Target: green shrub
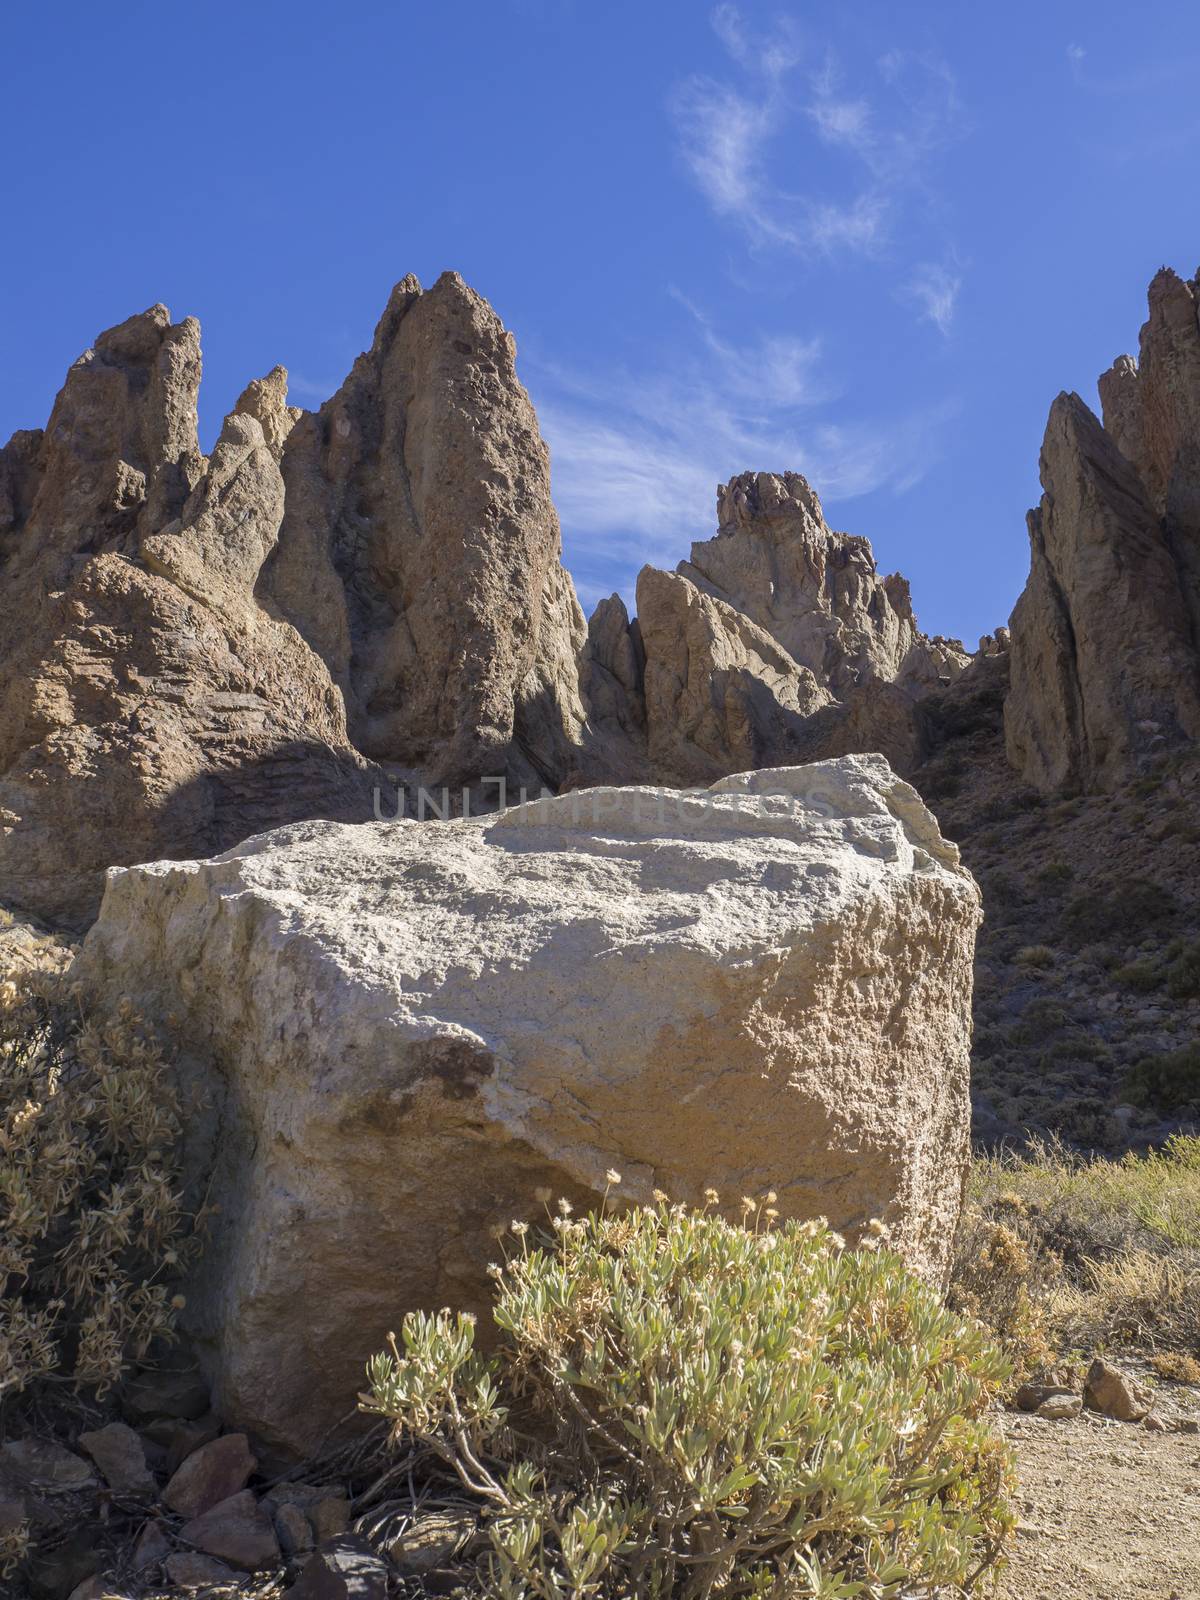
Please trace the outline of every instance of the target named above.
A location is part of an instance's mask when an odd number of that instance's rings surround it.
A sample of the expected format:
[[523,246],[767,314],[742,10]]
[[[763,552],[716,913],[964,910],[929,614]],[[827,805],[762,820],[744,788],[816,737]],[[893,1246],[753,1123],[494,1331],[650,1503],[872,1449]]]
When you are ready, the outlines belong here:
[[1162,986],[1164,974],[1158,963],[1148,958],[1143,957],[1118,968],[1112,974],[1115,982],[1137,992],[1148,993]]
[[1172,943],[1167,952],[1166,987],[1170,996],[1175,999],[1184,999],[1200,997],[1200,940],[1194,940],[1190,943],[1180,940]]
[[1073,879],[1074,869],[1070,863],[1060,860],[1055,860],[1040,868],[1036,874],[1037,882],[1047,888],[1061,887]]
[[1012,1525],[1008,1452],[981,1419],[1008,1370],[980,1328],[954,1316],[873,1237],[853,1252],[822,1223],[773,1225],[775,1213],[746,1201],[747,1227],[659,1200],[657,1207],[556,1222],[556,1232],[531,1241],[518,1223],[519,1251],[494,1269],[500,1347],[490,1358],[476,1352],[474,1319],[449,1312],[406,1315],[401,1344],[371,1360],[363,1405],[439,1453],[484,1508],[490,1548],[478,1575],[479,1592],[500,1600],[745,1597],[775,1600],[869,1595],[884,1600],[974,1581],[997,1561]]
[[1010,1045],[1020,1048],[1032,1046],[1057,1034],[1069,1024],[1070,1020],[1068,1013],[1057,999],[1049,996],[1038,996],[1028,1002],[1017,1019],[1010,1026],[1007,1032],[1007,1040]]
[[1144,1057],[1133,1066],[1125,1081],[1124,1092],[1128,1100],[1134,1105],[1147,1105],[1168,1114],[1180,1111],[1189,1106],[1200,1104],[1200,1043],[1193,1043],[1179,1049]]
[[1064,910],[1063,921],[1066,929],[1080,940],[1120,940],[1138,942],[1148,933],[1168,929],[1178,915],[1178,905],[1171,891],[1150,879],[1122,878],[1110,882],[1107,888],[1083,893],[1072,898]]
[[0,1398],[18,1393],[51,1374],[103,1390],[120,1378],[129,1362],[144,1355],[154,1338],[170,1333],[180,1301],[169,1282],[194,1242],[191,1223],[181,1210],[175,1152],[180,1129],[179,1108],[160,1053],[127,1004],[114,1018],[88,1018],[58,977],[32,973],[0,984]]
[[1180,938],[1172,941],[1161,955],[1141,957],[1116,969],[1113,974],[1115,981],[1138,992],[1150,992],[1164,987],[1171,999],[1184,1000],[1200,996],[1200,940],[1190,941]]
[[1059,1063],[1095,1062],[1105,1060],[1109,1052],[1102,1039],[1080,1028],[1072,1028],[1056,1039],[1039,1055],[1039,1068],[1047,1072]]

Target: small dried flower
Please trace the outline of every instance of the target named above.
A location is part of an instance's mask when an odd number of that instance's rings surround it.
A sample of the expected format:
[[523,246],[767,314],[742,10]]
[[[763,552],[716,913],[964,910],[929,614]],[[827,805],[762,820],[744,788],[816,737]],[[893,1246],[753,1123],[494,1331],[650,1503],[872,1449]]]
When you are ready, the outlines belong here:
[[652,1192],[652,1197],[657,1204],[664,1205],[667,1203],[669,1198],[666,1192],[656,1187]]
[[778,1197],[776,1191],[772,1189],[768,1191],[765,1196],[766,1205],[774,1205],[777,1201]]
[[719,1193],[714,1187],[708,1187],[703,1192],[704,1200],[711,1205],[715,1205],[719,1203]]
[[528,1223],[518,1220],[513,1220],[510,1224],[510,1229],[512,1233],[518,1237],[524,1237],[528,1232]]
[[550,1188],[546,1186],[537,1186],[534,1191],[534,1197],[537,1202],[543,1204],[547,1204],[550,1200],[552,1196],[552,1192]]
[[499,1264],[493,1262],[488,1264],[487,1269],[487,1275],[497,1280],[501,1278],[503,1274],[503,1270]]
[[620,1172],[615,1169],[610,1167],[605,1174],[606,1183],[610,1186],[618,1186],[622,1181],[622,1176]]
[[173,1309],[179,1311],[185,1309],[187,1302],[186,1297],[182,1294],[176,1294],[172,1298],[170,1303]]
[[571,1203],[565,1197],[561,1197],[558,1202],[558,1209],[562,1217],[569,1217],[574,1208]]

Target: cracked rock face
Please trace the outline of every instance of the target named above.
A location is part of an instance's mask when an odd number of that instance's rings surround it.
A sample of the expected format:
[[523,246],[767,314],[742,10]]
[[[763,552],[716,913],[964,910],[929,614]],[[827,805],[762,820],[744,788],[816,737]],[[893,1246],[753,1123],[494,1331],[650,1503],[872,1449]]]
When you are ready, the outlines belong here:
[[1009,760],[1028,780],[1047,790],[1111,790],[1173,748],[1200,738],[1200,279],[1189,283],[1164,268],[1150,285],[1150,316],[1142,330],[1140,360],[1123,355],[1100,380],[1103,426],[1077,395],[1060,395],[1051,409],[1041,456],[1043,499],[1029,518],[1032,572],[1011,621],[1012,687],[1004,710]]
[[960,647],[952,651],[949,641],[930,641],[917,629],[907,583],[899,574],[880,579],[868,540],[828,529],[817,494],[800,474],[743,473],[718,489],[718,535],[693,545],[690,562],[680,563],[679,572],[705,591],[735,607],[768,633],[836,699],[871,679],[936,684],[940,673],[955,676],[968,659]]
[[590,622],[590,670],[584,681],[593,727],[621,736],[636,762],[661,782],[708,782],[723,773],[873,750],[881,751],[902,771],[918,760],[919,736],[913,706],[922,695],[957,678],[971,659],[958,641],[926,636],[916,626],[907,581],[897,574],[880,579],[868,540],[829,530],[816,494],[799,474],[743,473],[718,489],[718,535],[692,546],[691,558],[671,574],[646,566],[638,577],[638,618],[630,624],[618,596],[603,601]]
[[45,432],[19,432],[0,455],[0,900],[62,926],[81,927],[94,915],[108,865],[218,851],[261,830],[303,817],[369,818],[381,769],[426,783],[472,783],[485,776],[556,788],[579,768],[585,741],[578,667],[587,631],[561,557],[545,447],[514,367],[514,343],[487,304],[450,273],[425,295],[413,278],[395,289],[373,343],[336,396],[315,416],[288,407],[282,367],[247,386],[207,461],[198,446],[199,326],[157,307],[102,335],[71,369]]
[[347,743],[342,705],[326,670],[290,626],[267,615],[253,598],[255,578],[277,535],[284,499],[278,452],[292,424],[282,368],[246,391],[207,462],[197,444],[195,406],[200,374],[199,329],[191,319],[174,326],[161,305],[104,335],[71,369],[44,435],[21,435],[4,450],[0,578],[5,600],[0,642],[0,878],[4,899],[60,925],[81,926],[94,915],[107,865],[216,848],[302,814],[369,815],[370,767]]
[[968,1156],[968,1035],[978,891],[916,793],[875,756],[724,779],[698,799],[642,786],[571,793],[492,817],[438,824],[294,825],[206,862],[162,863],[115,872],[75,971],[101,997],[130,993],[151,1019],[171,1015],[184,1071],[205,1091],[210,1109],[189,1127],[189,1169],[221,1206],[202,1276],[189,1288],[189,1316],[214,1373],[218,1409],[271,1442],[303,1452],[349,1405],[368,1357],[406,1309],[450,1304],[486,1311],[495,1228],[534,1214],[537,1188],[593,1205],[615,1164],[628,1197],[647,1200],[655,1186],[688,1201],[712,1183],[730,1199],[775,1188],[784,1215],[825,1215],[850,1236],[879,1216],[912,1266],[936,1281],[945,1273]]
[[351,739],[366,756],[422,770],[436,783],[469,784],[486,775],[556,786],[570,769],[584,720],[576,666],[587,630],[561,559],[561,537],[549,487],[549,460],[530,401],[515,372],[515,342],[487,303],[452,272],[425,293],[411,276],[395,288],[371,346],[334,397],[295,428],[283,453],[286,509],[278,546],[263,575],[262,591],[327,663],[346,701]]

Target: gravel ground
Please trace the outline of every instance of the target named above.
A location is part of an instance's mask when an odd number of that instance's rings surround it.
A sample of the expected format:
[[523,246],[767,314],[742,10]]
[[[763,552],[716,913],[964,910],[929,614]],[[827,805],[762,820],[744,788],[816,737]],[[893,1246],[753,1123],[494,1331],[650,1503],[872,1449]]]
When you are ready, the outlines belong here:
[[1200,1435],[1177,1432],[1154,1433],[1136,1425],[1113,1422],[1086,1413],[1075,1420],[1054,1422],[1018,1415],[1004,1415],[1002,1429],[1016,1447],[1021,1488],[1019,1530],[1014,1554],[1000,1586],[1000,1600],[1147,1600],[1200,1600]]

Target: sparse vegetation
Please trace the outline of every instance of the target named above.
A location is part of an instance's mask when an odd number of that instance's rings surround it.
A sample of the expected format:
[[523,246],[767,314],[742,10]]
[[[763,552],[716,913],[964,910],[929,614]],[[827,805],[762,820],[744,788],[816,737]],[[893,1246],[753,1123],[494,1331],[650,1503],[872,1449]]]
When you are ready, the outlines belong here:
[[1166,989],[1172,999],[1187,999],[1200,997],[1200,940],[1176,940],[1168,947],[1165,979]]
[[1175,897],[1169,889],[1151,879],[1122,878],[1111,881],[1105,888],[1078,894],[1067,903],[1063,918],[1065,929],[1079,941],[1130,938],[1136,941],[1144,937],[1148,930],[1168,930],[1175,921],[1179,908]]
[[1183,1352],[1168,1351],[1155,1354],[1150,1357],[1149,1364],[1157,1376],[1169,1382],[1191,1385],[1200,1385],[1200,1362],[1194,1357]]
[[1074,867],[1068,862],[1060,860],[1055,860],[1038,869],[1035,875],[1038,882],[1044,887],[1052,889],[1061,887],[1070,882],[1074,875]]
[[0,984],[0,1398],[18,1393],[52,1374],[103,1391],[118,1380],[129,1362],[143,1356],[156,1336],[171,1333],[178,1304],[169,1285],[194,1241],[193,1225],[180,1206],[176,1160],[181,1111],[159,1050],[128,1004],[112,1019],[87,1016],[59,978],[41,972]]
[[1165,1113],[1178,1113],[1193,1107],[1200,1109],[1200,1043],[1193,1043],[1176,1050],[1161,1052],[1141,1058],[1129,1072],[1124,1087],[1127,1098],[1135,1105],[1149,1105]]
[[656,1207],[556,1221],[555,1231],[534,1238],[515,1223],[513,1255],[494,1269],[500,1349],[490,1358],[476,1351],[473,1319],[447,1312],[406,1316],[401,1340],[371,1362],[364,1404],[440,1455],[481,1505],[491,1546],[478,1579],[481,1592],[504,1600],[649,1595],[664,1597],[892,1597],[975,1583],[997,1562],[1011,1526],[1008,1453],[981,1419],[1007,1368],[981,1328],[950,1314],[885,1248],[849,1250],[822,1224],[776,1226],[773,1208],[746,1201],[747,1226],[667,1204],[664,1196]]
[[980,1318],[1001,1338],[1019,1376],[1075,1350],[1155,1349],[1183,1356],[1200,1355],[1200,1138],[1176,1136],[1162,1151],[1110,1160],[1079,1156],[1059,1144],[1043,1143],[1024,1156],[1004,1156],[976,1162],[969,1203],[959,1235],[951,1298],[956,1307]]
[[1163,975],[1159,965],[1147,958],[1140,958],[1115,969],[1113,973],[1113,980],[1123,987],[1143,993],[1152,991],[1160,986],[1163,980]]

